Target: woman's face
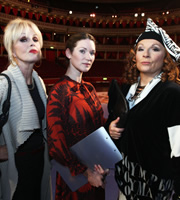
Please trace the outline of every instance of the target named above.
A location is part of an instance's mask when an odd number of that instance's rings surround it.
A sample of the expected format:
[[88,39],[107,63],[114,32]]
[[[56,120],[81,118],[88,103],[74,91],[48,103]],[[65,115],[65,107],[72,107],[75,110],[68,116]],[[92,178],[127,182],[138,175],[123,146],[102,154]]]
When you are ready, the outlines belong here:
[[139,42],[137,46],[136,57],[136,63],[137,67],[140,72],[140,74],[145,74],[151,77],[153,77],[160,73],[162,69],[166,52],[164,47],[159,41],[152,39],[144,39]]
[[[40,59],[41,55],[41,49],[37,34],[34,32],[32,28],[28,28],[30,29],[28,31],[23,30],[20,36],[17,41],[13,46],[13,55],[15,58],[19,66],[28,64],[33,64],[37,62]],[[27,32],[27,35],[26,33]]]
[[70,63],[69,67],[73,70],[78,73],[87,72],[89,71],[95,59],[95,55],[96,49],[94,41],[93,41],[89,39],[85,39],[78,41],[75,48],[74,49],[72,53],[68,48],[66,51],[66,55],[69,59]]

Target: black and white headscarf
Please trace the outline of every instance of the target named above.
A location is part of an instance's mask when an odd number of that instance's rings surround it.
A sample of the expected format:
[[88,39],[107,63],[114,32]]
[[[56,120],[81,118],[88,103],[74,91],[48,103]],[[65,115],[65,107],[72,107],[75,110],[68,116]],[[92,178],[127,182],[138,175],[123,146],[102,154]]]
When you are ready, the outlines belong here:
[[162,43],[169,53],[174,59],[176,62],[180,62],[180,48],[169,36],[166,32],[166,31],[156,25],[151,18],[148,18],[146,28],[144,33],[140,34],[136,41],[136,44],[143,39],[155,39]]

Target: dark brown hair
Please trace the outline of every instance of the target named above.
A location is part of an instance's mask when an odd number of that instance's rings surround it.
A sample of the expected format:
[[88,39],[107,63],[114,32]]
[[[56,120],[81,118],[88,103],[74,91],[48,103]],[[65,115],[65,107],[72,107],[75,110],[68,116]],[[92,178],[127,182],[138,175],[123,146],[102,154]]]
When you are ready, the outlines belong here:
[[86,39],[90,39],[90,40],[94,41],[95,45],[96,44],[96,40],[95,39],[91,34],[83,32],[79,32],[81,33],[77,33],[71,36],[70,37],[67,41],[66,44],[66,49],[69,48],[71,52],[72,53],[77,44],[78,41]]

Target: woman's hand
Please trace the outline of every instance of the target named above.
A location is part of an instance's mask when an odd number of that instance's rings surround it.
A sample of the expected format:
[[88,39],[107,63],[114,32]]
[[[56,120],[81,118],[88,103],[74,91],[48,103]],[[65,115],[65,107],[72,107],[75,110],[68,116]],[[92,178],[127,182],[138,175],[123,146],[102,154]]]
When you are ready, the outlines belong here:
[[3,161],[8,160],[8,153],[6,145],[2,145],[1,147],[0,145],[0,161]]
[[94,165],[94,171],[96,171],[103,176],[102,182],[103,180],[103,185],[100,187],[104,188],[105,186],[105,181],[107,174],[108,176],[109,170],[110,169],[105,169],[105,170],[100,166],[102,165]]
[[105,169],[105,170],[100,166],[102,165],[94,165],[94,171],[96,171],[100,174],[103,175],[104,178],[109,172],[109,169]]
[[102,176],[99,172],[95,171],[92,170],[88,168],[85,172],[84,175],[87,177],[88,181],[92,186],[97,187],[103,186],[103,174]]
[[110,136],[114,139],[119,139],[121,137],[122,133],[124,130],[124,128],[117,128],[117,123],[118,123],[120,119],[119,116],[116,120],[112,121],[110,125],[109,126],[109,130]]

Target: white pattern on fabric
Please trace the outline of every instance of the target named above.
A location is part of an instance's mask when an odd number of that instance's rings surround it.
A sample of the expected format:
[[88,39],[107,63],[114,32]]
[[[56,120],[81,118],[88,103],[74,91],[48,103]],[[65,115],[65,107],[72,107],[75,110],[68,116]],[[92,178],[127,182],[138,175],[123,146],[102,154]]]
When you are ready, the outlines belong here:
[[148,18],[147,21],[147,25],[145,31],[146,32],[150,31],[154,31],[155,32],[161,36],[165,47],[170,54],[170,55],[174,57],[177,62],[179,61],[180,63],[180,48],[169,36],[166,32],[166,31],[159,27],[154,23],[152,19]]
[[126,98],[129,103],[129,107],[130,109],[136,105],[138,103],[144,99],[159,81],[161,81],[161,77],[162,73],[159,74],[152,79],[141,92],[140,95],[139,93],[136,99],[132,99],[133,96],[135,95],[137,87],[138,87],[140,79],[140,77],[138,78],[138,82],[134,84],[131,86],[127,95]]

